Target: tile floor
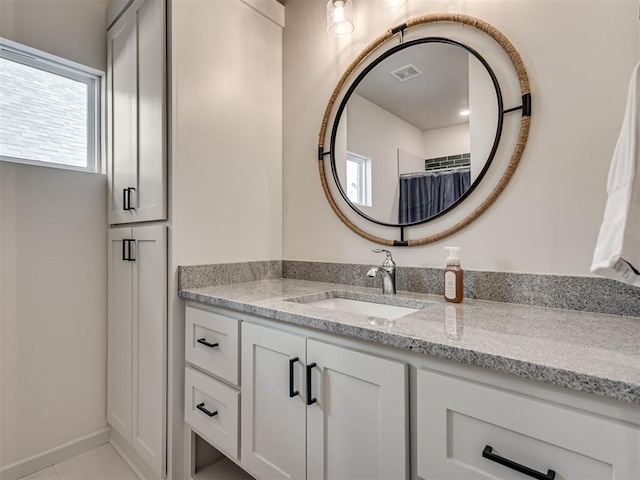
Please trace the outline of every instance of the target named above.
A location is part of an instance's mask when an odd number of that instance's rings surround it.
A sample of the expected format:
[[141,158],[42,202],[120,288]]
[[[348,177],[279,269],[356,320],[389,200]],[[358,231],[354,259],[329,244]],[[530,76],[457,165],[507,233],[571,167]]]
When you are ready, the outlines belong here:
[[106,444],[71,458],[28,476],[24,477],[19,480],[138,480],[138,478],[126,463],[114,449],[110,444]]

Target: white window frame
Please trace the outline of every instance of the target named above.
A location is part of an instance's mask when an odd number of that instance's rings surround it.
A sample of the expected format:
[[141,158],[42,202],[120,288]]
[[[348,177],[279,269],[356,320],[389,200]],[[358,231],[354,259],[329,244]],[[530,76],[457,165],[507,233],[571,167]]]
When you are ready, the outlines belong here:
[[359,197],[356,201],[349,199],[356,205],[368,207],[372,207],[372,174],[371,159],[365,156],[353,152],[347,151],[347,156],[346,161],[358,164],[359,176],[360,182],[358,186]]
[[102,160],[102,127],[101,123],[102,107],[102,87],[104,76],[104,72],[0,37],[0,57],[9,60],[83,83],[87,85],[87,114],[88,118],[87,133],[87,166],[83,167],[17,157],[0,155],[0,161],[2,161],[80,171],[102,173],[103,169]]

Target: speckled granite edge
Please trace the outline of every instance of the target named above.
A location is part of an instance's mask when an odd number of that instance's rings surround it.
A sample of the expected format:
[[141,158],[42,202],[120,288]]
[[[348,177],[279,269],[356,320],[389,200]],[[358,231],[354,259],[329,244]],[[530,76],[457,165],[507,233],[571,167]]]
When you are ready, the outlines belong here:
[[[467,298],[599,313],[640,317],[640,288],[630,286],[604,278],[473,271],[464,271],[464,296]],[[366,272],[370,265],[296,261],[284,260],[282,264],[282,276],[286,278],[369,287],[378,287],[379,280],[367,277]],[[398,290],[439,295],[443,294],[443,269],[408,267],[400,267],[396,271],[396,286]]]
[[451,360],[465,364],[510,374],[529,379],[611,398],[635,404],[640,404],[640,386],[622,381],[608,379],[543,365],[463,348],[455,345],[447,345],[379,330],[375,330],[283,311],[267,307],[190,291],[180,291],[179,296],[184,299],[191,300],[271,319],[336,334],[344,335],[380,344]]
[[178,289],[182,289],[197,288],[207,286],[247,282],[282,278],[282,261],[264,261],[218,264],[187,266],[178,266]]

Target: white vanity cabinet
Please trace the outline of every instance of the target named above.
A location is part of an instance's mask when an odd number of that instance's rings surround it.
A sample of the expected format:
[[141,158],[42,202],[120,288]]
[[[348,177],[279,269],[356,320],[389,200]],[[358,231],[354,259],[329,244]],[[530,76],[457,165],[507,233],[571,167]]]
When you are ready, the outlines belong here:
[[553,479],[572,480],[596,479],[629,480],[640,478],[640,429],[635,426],[524,395],[421,368],[417,373],[417,436],[418,476],[423,479],[520,479],[526,478]]
[[107,58],[107,168],[109,192],[108,197],[108,220],[110,224],[130,223],[166,219],[166,201],[165,68],[165,4],[163,0],[134,0],[107,32],[108,45]]
[[[188,303],[187,308],[187,349],[192,360],[215,370],[217,386],[207,385],[207,378],[187,373],[186,420],[199,434],[257,479],[408,479],[437,480],[498,479],[583,480],[587,479],[640,480],[640,410],[634,405],[608,398],[584,393],[428,355],[211,306]],[[216,436],[205,433],[206,412],[196,410],[202,402],[209,412],[218,411],[209,424],[217,429]],[[222,360],[206,350],[216,350],[197,342],[200,338],[210,344],[218,343],[229,355]],[[237,384],[235,345],[239,336],[239,378]],[[239,398],[239,416],[233,408]],[[231,431],[238,424],[241,431]]]
[[406,363],[367,354],[273,328],[242,322],[241,465],[258,478],[333,479],[401,479],[408,478],[408,372]]
[[225,314],[217,309],[213,310],[200,305],[193,304],[187,306],[185,312],[185,358],[187,362],[185,373],[185,421],[207,441],[236,462],[239,457],[239,364],[240,320]]
[[166,227],[160,226],[110,229],[108,235],[108,385],[107,420],[113,428],[149,466],[158,477],[163,476],[165,468],[166,404],[166,320],[167,314],[166,269],[167,260],[166,239]]

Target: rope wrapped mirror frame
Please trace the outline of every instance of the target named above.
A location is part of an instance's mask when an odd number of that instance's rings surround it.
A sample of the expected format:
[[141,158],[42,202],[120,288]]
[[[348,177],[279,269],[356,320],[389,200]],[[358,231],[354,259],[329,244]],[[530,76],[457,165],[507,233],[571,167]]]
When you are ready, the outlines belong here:
[[[324,113],[318,139],[318,167],[323,191],[333,211],[344,224],[355,233],[368,240],[385,246],[421,246],[441,240],[463,229],[480,216],[496,199],[504,189],[513,175],[521,159],[529,134],[531,111],[531,97],[528,76],[519,53],[507,38],[493,26],[472,16],[450,13],[437,13],[415,17],[400,25],[390,29],[370,43],[351,63],[336,85]],[[330,153],[325,147],[328,125],[340,94],[354,73],[372,54],[378,48],[396,35],[403,36],[406,31],[414,27],[435,22],[454,22],[473,27],[492,37],[505,51],[513,66],[519,82],[522,105],[511,110],[522,110],[517,142],[510,160],[499,182],[483,202],[462,220],[438,233],[421,238],[404,240],[404,226],[400,226],[401,240],[385,239],[366,232],[352,222],[340,209],[330,190],[325,170],[326,163],[325,157]]]

